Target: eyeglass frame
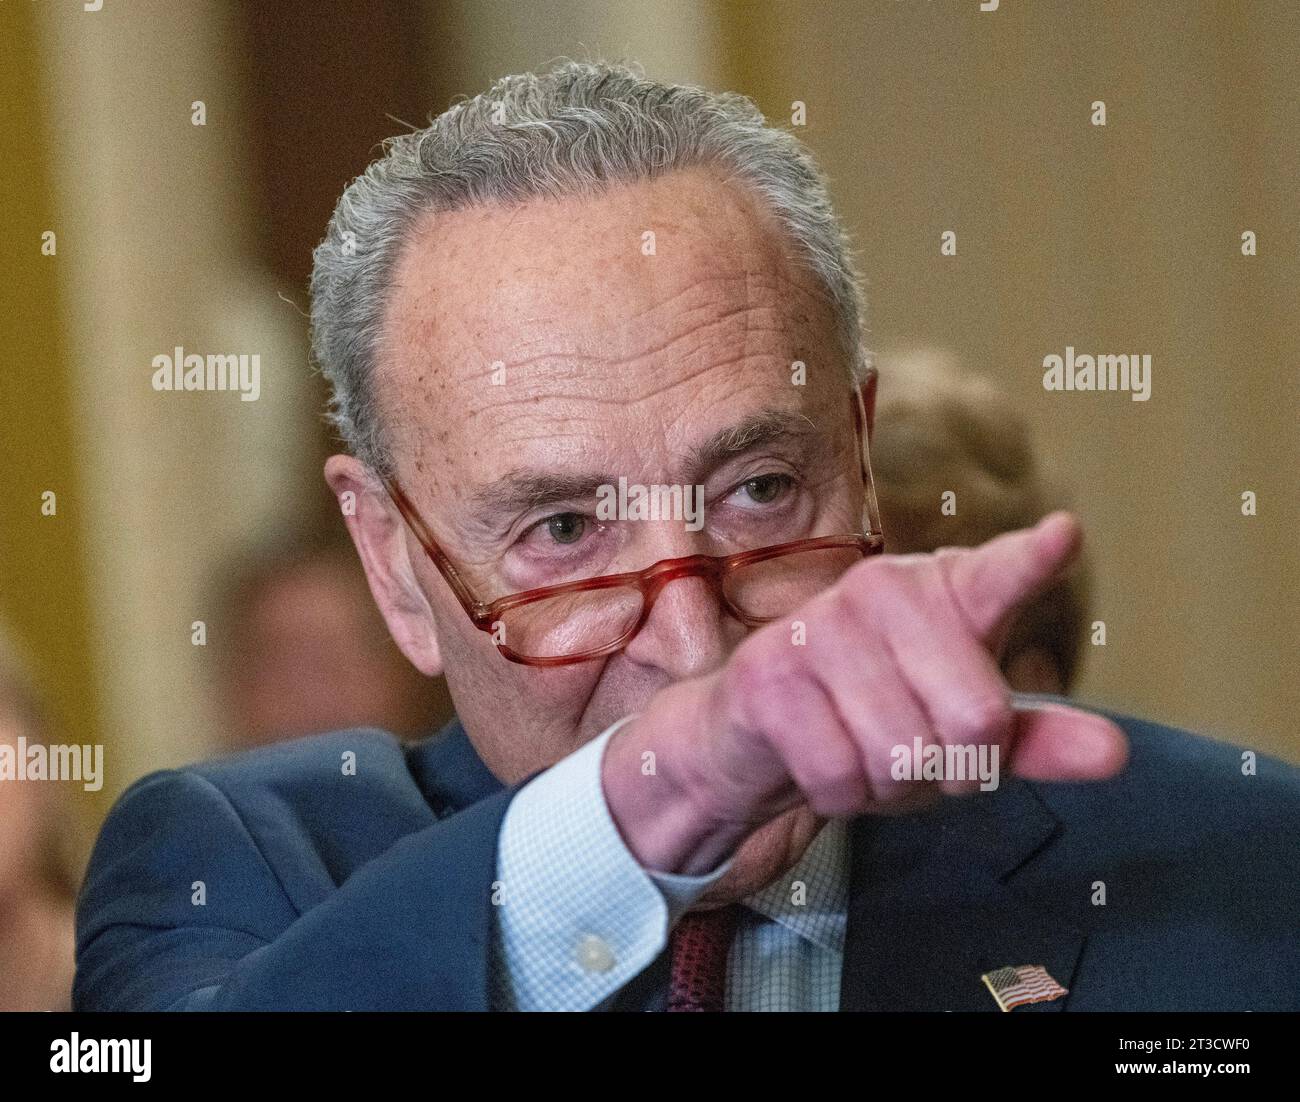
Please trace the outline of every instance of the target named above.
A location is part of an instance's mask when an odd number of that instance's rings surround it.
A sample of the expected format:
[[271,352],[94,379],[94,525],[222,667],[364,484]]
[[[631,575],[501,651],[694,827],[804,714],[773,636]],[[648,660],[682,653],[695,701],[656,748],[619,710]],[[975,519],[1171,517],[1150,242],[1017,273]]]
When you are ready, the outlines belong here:
[[868,531],[809,538],[722,556],[693,555],[661,560],[641,570],[582,579],[508,594],[487,603],[479,599],[460,575],[395,477],[379,475],[379,480],[401,516],[476,628],[492,635],[503,614],[518,607],[570,593],[626,587],[639,589],[643,603],[639,618],[617,641],[574,655],[539,657],[522,655],[512,650],[506,642],[493,642],[502,656],[515,663],[536,667],[558,667],[598,659],[622,650],[636,637],[648,619],[658,595],[668,583],[686,577],[706,578],[729,613],[747,626],[756,628],[772,619],[750,617],[731,603],[723,583],[734,570],[759,562],[800,552],[835,547],[856,548],[864,558],[883,552],[884,540],[870,464],[868,421],[862,393],[868,392],[873,407],[878,371],[869,366],[861,383],[852,386],[851,406],[864,486],[864,514]]

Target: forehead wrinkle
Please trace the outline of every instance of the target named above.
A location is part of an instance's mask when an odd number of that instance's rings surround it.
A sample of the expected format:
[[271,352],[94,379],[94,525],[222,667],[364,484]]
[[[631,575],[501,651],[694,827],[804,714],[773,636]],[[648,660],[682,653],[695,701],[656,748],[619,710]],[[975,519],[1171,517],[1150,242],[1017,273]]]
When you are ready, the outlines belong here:
[[[483,326],[459,311],[445,311],[438,295],[430,315],[408,299],[409,336],[418,336],[419,349],[408,348],[404,382],[418,389],[412,401],[393,402],[392,419],[400,423],[417,463],[448,442],[447,418],[435,416],[458,400],[468,399],[461,422],[504,414],[499,430],[535,422],[538,398],[587,405],[596,410],[615,409],[673,394],[685,384],[696,385],[699,375],[770,357],[785,367],[809,336],[806,326],[815,320],[808,305],[828,301],[817,282],[780,250],[763,248],[760,266],[698,272],[666,293],[661,300],[639,305],[620,319],[606,315],[581,333],[553,323],[563,319],[563,308],[532,313],[515,349],[523,351],[553,342],[560,348],[515,361],[486,353]],[[640,358],[670,355],[684,341],[699,342],[688,354],[693,366],[685,374],[642,371],[620,373],[617,379],[592,379],[584,364],[624,367]],[[555,381],[579,383],[545,395],[522,393],[516,387],[478,389],[498,358],[511,371]],[[628,327],[634,320],[645,338],[660,338],[655,345],[613,358],[590,350],[602,333]],[[456,365],[439,354],[439,346],[459,332],[482,354],[457,372]],[[771,348],[752,348],[756,338],[796,335],[792,347],[778,349],[774,340],[758,339]],[[693,251],[684,254],[689,269],[704,257]],[[709,353],[721,345],[725,358],[711,360]],[[540,334],[532,327],[539,321],[551,329]],[[663,325],[654,326],[655,314],[665,315]],[[411,291],[410,283],[402,279],[403,291]],[[655,280],[657,291],[669,280]],[[735,336],[721,332],[726,327],[737,331]],[[622,395],[610,387],[621,382]],[[683,330],[662,340],[662,333]],[[525,429],[520,439],[536,435]],[[697,323],[696,314],[709,315]]]
[[[760,303],[752,290],[755,285],[767,287],[779,295],[790,290],[808,298],[809,290],[780,272],[745,270],[736,274],[702,275],[671,292],[666,298],[637,308],[618,317],[607,317],[577,333],[563,324],[563,314],[552,311],[530,318],[530,322],[541,322],[548,331],[529,334],[504,354],[484,354],[484,364],[499,360],[510,371],[545,364],[551,360],[579,364],[592,363],[619,366],[638,359],[667,353],[682,341],[697,338],[702,344],[713,338],[713,331],[742,318],[744,334],[783,334],[802,331],[815,320],[786,297]],[[653,324],[653,315],[672,311],[665,324],[654,328],[655,342],[611,357],[605,335],[613,331],[625,337],[629,328],[639,322]],[[744,284],[744,301],[721,305],[707,290],[713,284]],[[678,305],[683,296],[698,294],[698,302]],[[696,320],[700,313],[708,313],[707,318]],[[672,335],[660,338],[662,331]]]
[[[509,379],[509,372],[533,368],[545,373],[547,378],[590,379],[578,370],[584,364],[608,369],[628,366],[648,357],[670,354],[675,347],[687,341],[695,341],[697,346],[682,355],[683,362],[708,356],[712,345],[733,343],[713,331],[738,317],[759,308],[751,306],[739,306],[720,315],[714,315],[706,322],[690,326],[650,347],[642,347],[613,357],[607,352],[585,352],[572,348],[550,349],[520,358],[498,358]],[[738,347],[724,359],[710,359],[706,367],[724,366],[748,357],[778,355],[775,351],[758,351]],[[756,334],[786,335],[789,326],[781,322],[770,324],[750,322],[744,326],[743,332],[746,339]],[[557,397],[588,398],[602,400],[596,395],[558,393]],[[788,357],[783,354],[779,357],[784,364]],[[483,373],[491,375],[490,368]]]
[[[796,336],[801,327],[797,323],[811,321],[807,316],[792,317],[793,304],[789,299],[778,297],[773,301],[758,301],[751,288],[756,284],[778,291],[780,283],[802,292],[800,285],[778,273],[757,272],[747,269],[738,274],[701,276],[659,302],[650,304],[620,323],[624,327],[642,319],[653,325],[650,316],[671,308],[683,295],[703,291],[701,300],[678,310],[661,329],[678,333],[647,347],[642,347],[624,357],[616,357],[608,362],[616,364],[669,352],[678,342],[695,338],[699,341],[699,354],[706,354],[708,345],[712,340],[725,341],[724,337],[714,336],[717,329],[741,320],[745,346],[753,335]],[[706,292],[707,285],[715,283],[743,283],[743,301],[720,304]],[[710,314],[703,322],[696,323],[691,319],[701,311]],[[738,349],[738,357],[748,354],[748,348]]]
[[[525,385],[535,377],[574,385],[548,391],[545,400],[615,408],[658,398],[681,386],[694,383],[699,374],[750,361],[771,359],[784,371],[793,351],[760,350],[747,347],[750,342],[731,342],[711,331],[748,307],[671,337],[659,347],[616,358],[570,350],[546,352],[520,360],[500,360],[509,381],[512,372],[526,373],[511,386],[487,386],[494,369],[491,362],[456,381],[450,377],[449,366],[430,357],[417,370],[392,371],[385,390],[404,381],[417,392],[388,413],[394,427],[409,428],[418,440],[428,434],[419,429],[424,410],[435,411],[452,389],[468,400],[462,416],[467,419],[500,412],[508,422],[515,411],[535,418],[538,395]],[[618,380],[626,385],[624,394],[599,389],[609,383],[583,369],[586,364],[608,369],[624,368],[642,357],[669,352],[678,343],[696,338],[700,345],[681,356],[684,374],[665,380],[657,372],[620,372]],[[746,325],[746,337],[756,333],[785,334],[787,326]],[[728,350],[722,358],[710,357],[711,346],[720,345]],[[626,386],[639,382],[647,384],[628,394]]]
[[[702,374],[745,358],[743,353],[734,360],[711,362],[675,378],[665,379],[651,372],[620,373],[613,379],[594,378],[588,373],[569,372],[575,385],[540,394],[524,386],[483,387],[481,400],[468,402],[456,415],[460,423],[484,418],[488,424],[474,433],[479,440],[486,434],[499,441],[509,438],[532,439],[538,435],[540,411],[544,417],[545,406],[556,404],[564,412],[544,433],[551,440],[580,434],[574,430],[588,424],[607,427],[617,421],[617,416],[606,416],[601,410],[622,411],[673,393],[683,387],[698,387]],[[717,381],[736,385],[727,387],[728,393],[744,384],[741,379],[728,377]],[[682,404],[686,409],[698,403],[689,399]],[[614,388],[615,382],[626,384],[621,393]],[[479,395],[471,392],[466,398],[473,399]],[[785,361],[781,358],[780,367],[784,373]],[[555,376],[546,371],[547,380]],[[642,384],[632,391],[633,384]]]
[[[814,320],[806,313],[808,300],[819,302],[825,298],[814,280],[810,286],[803,268],[789,269],[790,258],[778,252],[763,267],[727,272],[705,272],[672,290],[663,300],[642,306],[620,319],[606,317],[594,332],[575,333],[560,326],[540,334],[526,326],[517,352],[552,342],[559,347],[512,360],[484,348],[484,329],[457,312],[445,313],[434,304],[436,318],[416,309],[416,317],[410,317],[406,335],[419,337],[420,350],[408,349],[406,380],[419,386],[425,407],[445,404],[458,382],[481,383],[499,361],[509,372],[544,373],[551,380],[568,376],[576,381],[586,374],[581,367],[590,364],[622,368],[640,358],[667,355],[684,341],[699,342],[690,352],[690,360],[704,360],[702,370],[726,367],[750,358],[771,356],[784,362],[800,350],[750,349],[755,336],[803,334],[794,344],[802,344],[807,337],[805,326]],[[677,309],[662,328],[648,325],[647,337],[659,336],[663,329],[685,329],[656,343],[610,359],[608,351],[587,351],[595,344],[603,344],[598,334],[621,327],[624,333],[632,321],[647,322],[647,316],[673,310],[673,306],[692,294],[703,300]],[[658,397],[690,378],[650,386],[637,394],[607,397],[577,388],[547,396],[606,405]],[[458,331],[483,353],[459,371],[436,348]],[[537,399],[532,395],[515,400],[485,389],[483,395],[464,394],[470,401],[465,417],[476,418],[494,407],[505,409],[515,402],[531,405]],[[718,331],[739,319],[744,323],[737,347],[722,360],[708,361],[710,345],[731,343]],[[389,414],[416,430],[414,443],[424,443],[428,435],[416,423],[418,403],[400,402]],[[740,287],[744,301],[726,307],[718,316],[718,296],[709,294],[712,287]],[[756,302],[764,290],[777,293],[776,301]],[[398,280],[403,292],[411,288],[404,270]],[[695,325],[693,314],[710,311],[710,317]],[[647,382],[657,383],[661,377],[646,371]],[[473,402],[473,397],[489,398],[488,402]],[[794,301],[803,298],[803,309]],[[437,433],[445,443],[445,431]],[[534,315],[529,322],[544,320]]]
[[778,296],[775,302],[763,308],[776,309],[792,304],[790,298],[783,296],[788,292],[794,292],[794,297],[811,297],[820,304],[826,296],[819,296],[799,282],[779,271],[746,268],[736,272],[698,275],[673,291],[659,301],[650,303],[628,315],[627,322],[637,321],[649,314],[671,307],[681,298],[697,292],[703,301],[684,307],[692,311],[706,308],[715,303],[708,292],[712,284],[744,284],[744,304],[728,314],[756,308],[753,303],[754,295],[750,289],[752,285],[764,286]]

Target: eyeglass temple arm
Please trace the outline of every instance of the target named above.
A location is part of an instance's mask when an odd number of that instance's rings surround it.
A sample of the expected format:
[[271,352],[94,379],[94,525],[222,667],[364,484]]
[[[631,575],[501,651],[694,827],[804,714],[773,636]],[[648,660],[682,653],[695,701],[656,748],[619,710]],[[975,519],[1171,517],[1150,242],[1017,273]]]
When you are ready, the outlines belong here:
[[878,375],[874,367],[868,369],[863,381],[852,386],[852,408],[857,445],[864,485],[864,508],[863,527],[868,534],[883,535],[879,519],[879,508],[870,466],[870,444],[865,405],[862,392],[869,386],[873,388],[877,385]]
[[485,607],[475,596],[459,575],[454,566],[443,552],[395,479],[380,476],[380,480],[404,520],[422,546],[426,553],[444,578],[467,613],[477,622]]

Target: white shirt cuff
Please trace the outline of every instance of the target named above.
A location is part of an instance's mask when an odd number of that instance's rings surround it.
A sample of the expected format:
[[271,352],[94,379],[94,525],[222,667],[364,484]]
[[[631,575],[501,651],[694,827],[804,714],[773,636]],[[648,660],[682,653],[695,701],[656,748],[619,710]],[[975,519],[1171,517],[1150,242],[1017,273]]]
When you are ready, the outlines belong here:
[[497,1000],[522,1010],[589,1010],[605,1001],[651,963],[666,946],[668,929],[731,866],[730,860],[704,876],[685,876],[643,870],[623,841],[605,801],[600,767],[608,740],[636,715],[629,715],[521,788],[505,813],[499,836],[495,898],[499,906],[493,979]]

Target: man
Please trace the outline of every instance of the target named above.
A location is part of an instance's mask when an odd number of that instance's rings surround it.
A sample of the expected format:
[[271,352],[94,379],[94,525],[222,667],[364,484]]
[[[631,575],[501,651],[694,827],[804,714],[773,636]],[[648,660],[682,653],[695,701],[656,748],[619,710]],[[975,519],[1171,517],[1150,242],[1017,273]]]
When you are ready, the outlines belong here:
[[1037,1008],[1275,1008],[1296,1006],[1297,853],[1276,828],[1300,807],[1297,771],[1265,759],[1246,777],[1237,751],[1146,723],[1009,693],[994,660],[1010,616],[1069,567],[1081,533],[1066,513],[972,549],[883,557],[863,435],[873,426],[875,386],[861,342],[859,283],[818,172],[804,151],[741,98],[652,83],[621,67],[569,63],[544,76],[515,76],[399,140],[346,191],[315,260],[313,338],[350,451],[325,465],[377,602],[402,653],[428,677],[445,673],[459,718],[440,738],[408,751],[383,731],[347,731],[138,781],[105,824],[80,902],[76,1006],[88,1009],[998,1009],[983,975],[1033,967],[1064,990]]

